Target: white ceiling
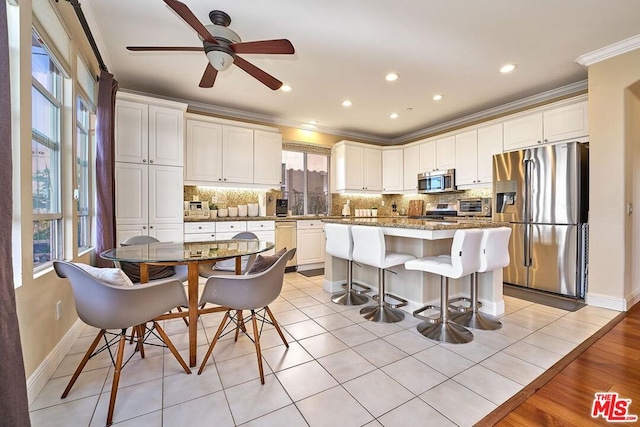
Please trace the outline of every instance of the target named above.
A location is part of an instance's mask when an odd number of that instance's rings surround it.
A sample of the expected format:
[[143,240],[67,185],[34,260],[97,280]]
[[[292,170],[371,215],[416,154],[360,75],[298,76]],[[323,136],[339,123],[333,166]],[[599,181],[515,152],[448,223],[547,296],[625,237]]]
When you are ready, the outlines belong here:
[[[82,6],[107,67],[120,83],[121,88],[261,115],[270,120],[305,123],[312,119],[318,121],[318,130],[338,130],[382,142],[398,142],[405,136],[436,125],[586,79],[586,69],[575,62],[579,56],[640,34],[640,1],[634,0],[372,0],[220,0],[214,1],[182,0],[204,24],[210,24],[208,13],[215,8],[231,15],[231,28],[245,41],[288,38],[296,48],[295,55],[240,55],[293,88],[292,92],[272,91],[235,66],[219,74],[213,89],[197,87],[207,62],[203,53],[144,53],[126,51],[128,45],[201,46],[197,34],[161,0],[83,0]],[[515,63],[519,67],[507,76],[497,71],[504,63]],[[386,82],[384,77],[391,70],[401,75],[395,83]],[[350,99],[354,104],[348,109],[341,106],[343,99]],[[431,97],[437,93],[444,95],[444,100],[434,102]],[[394,121],[388,117],[392,111],[400,114]]]

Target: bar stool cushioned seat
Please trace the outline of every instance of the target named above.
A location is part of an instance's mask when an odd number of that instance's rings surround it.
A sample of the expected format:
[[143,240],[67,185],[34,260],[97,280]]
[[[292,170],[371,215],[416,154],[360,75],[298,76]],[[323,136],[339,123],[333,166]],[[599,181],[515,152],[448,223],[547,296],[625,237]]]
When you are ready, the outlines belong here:
[[477,271],[471,277],[470,300],[470,306],[461,313],[455,314],[451,317],[452,321],[460,325],[483,330],[493,330],[500,329],[502,325],[499,321],[491,316],[481,313],[477,310],[481,305],[478,300],[478,273],[490,271],[505,267],[509,264],[510,260],[508,246],[511,233],[511,229],[506,227],[484,229],[480,247],[480,265]]
[[[451,255],[432,256],[406,262],[404,267],[409,270],[418,270],[429,273],[441,275],[441,302],[439,307],[430,305],[414,311],[413,316],[424,321],[417,326],[418,331],[428,338],[438,341],[450,343],[464,343],[472,341],[473,337],[472,333],[465,328],[451,322],[448,306],[449,278],[457,279],[475,272],[479,267],[479,256],[482,231],[478,229],[464,229],[455,231],[451,249]],[[423,317],[421,313],[429,309],[439,309],[441,315],[437,318]]]
[[368,298],[362,294],[369,291],[371,288],[357,285],[365,290],[354,290],[352,281],[353,271],[353,239],[350,225],[329,223],[325,225],[326,245],[325,252],[334,257],[347,260],[347,280],[343,287],[345,291],[335,293],[332,297],[332,301],[337,304],[351,306],[364,304],[368,302]]
[[[410,260],[415,259],[415,256],[409,254],[392,252],[386,250],[385,240],[382,228],[375,226],[357,226],[353,225],[352,230],[354,244],[353,255],[353,261],[378,268],[378,295],[372,298],[379,303],[374,306],[368,306],[361,309],[360,313],[365,319],[377,322],[393,323],[404,319],[404,313],[396,308],[407,305],[407,301],[385,292],[385,269],[404,264]],[[400,302],[395,304],[385,301],[388,296]]]

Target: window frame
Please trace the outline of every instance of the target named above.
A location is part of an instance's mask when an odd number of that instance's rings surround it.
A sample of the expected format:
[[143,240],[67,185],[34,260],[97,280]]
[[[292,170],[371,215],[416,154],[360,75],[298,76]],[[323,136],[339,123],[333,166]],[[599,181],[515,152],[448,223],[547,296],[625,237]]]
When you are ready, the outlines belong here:
[[[32,37],[47,54],[49,63],[54,67],[48,71],[48,77],[54,76],[52,83],[52,92],[34,76],[33,63],[31,69],[31,99],[32,103],[31,130],[32,157],[31,164],[32,188],[32,248],[33,270],[35,274],[51,266],[54,259],[62,259],[64,252],[64,208],[62,199],[63,195],[63,177],[62,173],[63,151],[64,99],[65,74],[64,69],[60,64],[36,29],[32,27]],[[53,151],[56,155],[51,158],[50,170],[55,169],[51,191],[52,200],[49,204],[49,212],[45,213],[38,212],[33,203],[35,193],[33,188],[34,176],[34,143]],[[34,128],[34,105],[36,92],[48,103],[47,107],[53,113],[51,121],[54,127],[55,139],[45,135]],[[36,224],[43,222],[49,222],[49,258],[42,261],[36,261]],[[32,48],[31,55],[34,56],[32,40]]]
[[[92,178],[93,174],[92,163],[92,131],[91,126],[93,113],[89,103],[82,94],[77,91],[76,94],[75,128],[74,165],[74,188],[73,197],[76,202],[75,215],[76,242],[78,253],[88,250],[92,247],[92,196],[93,182]],[[83,153],[86,158],[80,159],[79,153]],[[79,152],[81,143],[84,145],[84,150]],[[82,207],[83,194],[86,204]],[[84,134],[81,142],[80,138],[80,133]],[[84,160],[85,166],[81,165],[81,160]]]
[[[303,193],[302,197],[303,203],[303,212],[297,212],[293,214],[304,215],[316,214],[323,215],[329,215],[331,211],[330,171],[331,167],[331,157],[330,152],[325,152],[315,149],[306,149],[307,147],[296,144],[287,144],[282,148],[283,156],[285,152],[300,153],[303,157],[302,161],[303,167],[302,173],[303,181]],[[326,212],[320,213],[309,213],[309,192],[308,186],[309,182],[308,155],[316,155],[326,157],[327,164],[326,166],[327,170],[325,186],[326,186]],[[286,164],[283,161],[282,170],[282,176],[280,190],[282,194],[289,197],[287,189],[288,184]],[[293,206],[290,203],[289,208]]]

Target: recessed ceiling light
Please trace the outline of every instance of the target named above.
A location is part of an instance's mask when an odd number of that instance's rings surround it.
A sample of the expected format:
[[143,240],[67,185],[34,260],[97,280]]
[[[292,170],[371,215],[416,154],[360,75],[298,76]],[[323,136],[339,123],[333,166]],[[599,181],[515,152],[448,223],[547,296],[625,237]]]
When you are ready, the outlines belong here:
[[503,73],[508,73],[514,70],[517,66],[514,64],[507,64],[500,68],[500,72]]
[[342,103],[342,106],[346,107],[350,107],[352,105],[352,101],[348,100],[344,100]]
[[319,123],[315,120],[310,120],[308,123],[312,125],[316,125]]
[[443,96],[439,94],[435,94],[437,95],[434,95],[432,99],[435,101],[437,101],[443,99]]
[[388,81],[394,81],[398,79],[399,75],[396,73],[392,73],[394,72],[387,74],[385,78]]
[[285,92],[290,92],[292,89],[293,88],[289,85],[282,85],[280,89]]
[[395,119],[399,117],[400,116],[396,113],[392,113],[388,116],[392,119]]

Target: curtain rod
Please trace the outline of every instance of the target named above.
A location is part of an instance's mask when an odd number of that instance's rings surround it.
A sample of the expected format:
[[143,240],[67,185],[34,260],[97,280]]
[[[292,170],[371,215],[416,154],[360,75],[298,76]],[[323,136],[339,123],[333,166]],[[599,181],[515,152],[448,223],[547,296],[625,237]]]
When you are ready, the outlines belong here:
[[[96,43],[88,24],[85,17],[80,4],[77,0],[66,0],[72,5],[83,29],[88,41],[99,64],[100,69],[104,71],[109,72],[103,60]],[[56,0],[57,4],[60,0]]]

